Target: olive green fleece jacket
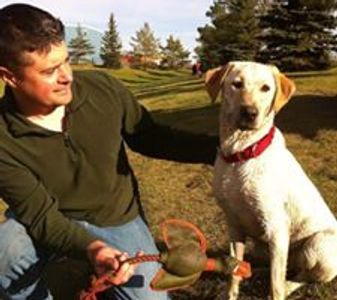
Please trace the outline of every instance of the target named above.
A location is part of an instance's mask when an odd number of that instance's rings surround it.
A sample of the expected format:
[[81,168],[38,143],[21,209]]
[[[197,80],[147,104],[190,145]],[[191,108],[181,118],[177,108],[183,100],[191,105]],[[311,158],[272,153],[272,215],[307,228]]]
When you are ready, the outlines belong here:
[[18,221],[24,225],[36,244],[51,252],[77,257],[85,255],[86,246],[95,239],[73,220],[84,220],[99,226],[105,226],[122,224],[135,218],[140,212],[138,197],[137,184],[127,159],[124,142],[133,150],[148,156],[185,162],[213,163],[216,151],[217,138],[203,135],[191,135],[155,123],[145,109],[139,105],[130,92],[117,80],[103,72],[91,71],[74,72],[74,81],[72,85],[73,99],[67,107],[62,132],[56,132],[41,127],[29,121],[16,109],[11,90],[7,87],[0,105],[0,194],[14,213]]

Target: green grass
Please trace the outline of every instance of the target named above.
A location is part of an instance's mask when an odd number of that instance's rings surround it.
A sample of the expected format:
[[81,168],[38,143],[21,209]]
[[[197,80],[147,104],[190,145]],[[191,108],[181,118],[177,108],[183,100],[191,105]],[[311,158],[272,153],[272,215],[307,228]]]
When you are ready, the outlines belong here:
[[[297,93],[289,103],[278,115],[276,122],[283,132],[289,148],[294,154],[310,177],[319,189],[334,213],[337,215],[337,119],[337,68],[323,72],[302,72],[287,74],[294,79],[297,86]],[[151,230],[155,236],[159,236],[159,223],[168,218],[181,218],[192,222],[199,226],[206,235],[210,253],[227,253],[227,241],[225,219],[223,213],[216,203],[211,191],[212,167],[199,164],[181,164],[167,161],[150,159],[130,151],[130,159],[140,183],[141,194]],[[205,92],[202,79],[192,77],[189,71],[170,71],[121,69],[117,71],[103,70],[121,79],[134,93],[142,104],[152,111],[155,119],[160,122],[195,132],[217,133],[219,103],[212,104]],[[47,277],[57,299],[67,300],[74,299],[71,293],[83,284],[82,264],[72,264],[66,263],[50,266]],[[224,291],[228,278],[216,275],[205,275],[194,285],[184,290],[173,293],[173,300],[195,299],[202,300],[211,300]],[[330,300],[336,299],[337,289],[337,280],[325,285],[314,284],[306,286],[290,297],[291,300],[300,299]],[[243,283],[240,300],[265,300],[268,289],[268,275],[256,275],[253,279]]]
[[301,72],[291,73],[290,76],[295,80],[297,87],[298,93],[303,94],[308,94],[310,93],[328,95],[336,95],[336,91],[337,89],[336,85],[337,73],[337,68],[336,68],[325,71],[315,72]]

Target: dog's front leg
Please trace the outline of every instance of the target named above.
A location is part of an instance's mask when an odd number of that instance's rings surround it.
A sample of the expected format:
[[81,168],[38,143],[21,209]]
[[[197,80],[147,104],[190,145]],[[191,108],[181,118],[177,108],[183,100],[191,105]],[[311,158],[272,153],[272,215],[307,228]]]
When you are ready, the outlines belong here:
[[286,296],[286,278],[287,262],[289,243],[289,233],[285,225],[278,224],[276,229],[272,234],[269,244],[270,251],[271,279],[271,300],[284,300]]
[[[230,242],[230,255],[242,261],[244,260],[245,244],[244,242],[240,241],[232,241],[234,242]],[[231,300],[235,300],[238,298],[239,292],[239,286],[242,279],[240,276],[236,276],[234,275],[230,277],[232,278],[231,279],[228,291],[228,299]]]

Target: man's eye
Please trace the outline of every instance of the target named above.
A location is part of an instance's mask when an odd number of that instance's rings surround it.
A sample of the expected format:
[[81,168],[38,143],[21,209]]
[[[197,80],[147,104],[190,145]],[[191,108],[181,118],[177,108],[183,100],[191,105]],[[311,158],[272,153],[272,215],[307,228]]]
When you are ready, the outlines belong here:
[[265,84],[261,86],[261,91],[264,92],[268,92],[270,90],[270,86],[266,84]]
[[235,81],[231,84],[237,89],[241,89],[243,86],[243,85],[242,81]]
[[48,69],[43,71],[44,74],[47,75],[51,75],[55,72],[55,68],[51,68],[53,69]]

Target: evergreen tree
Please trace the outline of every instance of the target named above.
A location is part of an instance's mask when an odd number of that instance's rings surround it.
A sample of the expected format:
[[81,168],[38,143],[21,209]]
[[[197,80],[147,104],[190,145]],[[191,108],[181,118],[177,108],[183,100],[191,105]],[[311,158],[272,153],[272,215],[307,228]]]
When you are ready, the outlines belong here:
[[86,32],[84,32],[80,24],[78,24],[76,30],[76,36],[69,41],[68,47],[70,48],[69,55],[70,53],[71,62],[74,64],[78,64],[83,61],[88,61],[88,60],[87,56],[95,53],[94,48],[90,43],[86,36]]
[[200,45],[196,50],[200,60],[206,68],[219,65],[224,64],[232,60],[254,60],[260,48],[260,43],[258,39],[260,32],[258,15],[264,5],[260,0],[234,0],[226,1],[216,0],[206,14],[211,20],[211,24],[198,28]]
[[100,56],[102,60],[105,67],[117,69],[121,67],[121,61],[120,63],[122,45],[119,38],[116,25],[113,14],[111,14],[109,20],[108,29],[105,33],[102,39],[102,45],[100,51]]
[[137,63],[145,68],[149,67],[154,65],[156,61],[159,57],[159,49],[160,45],[159,40],[155,37],[153,32],[148,23],[146,22],[142,28],[138,31],[136,31],[136,36],[131,38],[131,45],[133,48],[132,54],[133,54]]
[[286,1],[285,0],[272,3],[271,7],[261,19],[261,24],[264,29],[262,39],[265,45],[260,54],[260,60],[277,65],[281,69],[293,70],[316,69],[323,69],[331,66],[331,52],[337,50],[337,42],[335,30],[337,25],[336,18],[336,13],[337,1],[327,0],[322,1],[306,0],[296,0]]
[[184,49],[184,48],[181,42],[178,38],[176,40],[171,34],[166,41],[166,46],[162,47],[161,46],[162,53],[161,51],[162,55],[161,65],[165,66],[170,69],[176,69],[183,66],[186,62],[190,54],[190,52]]

